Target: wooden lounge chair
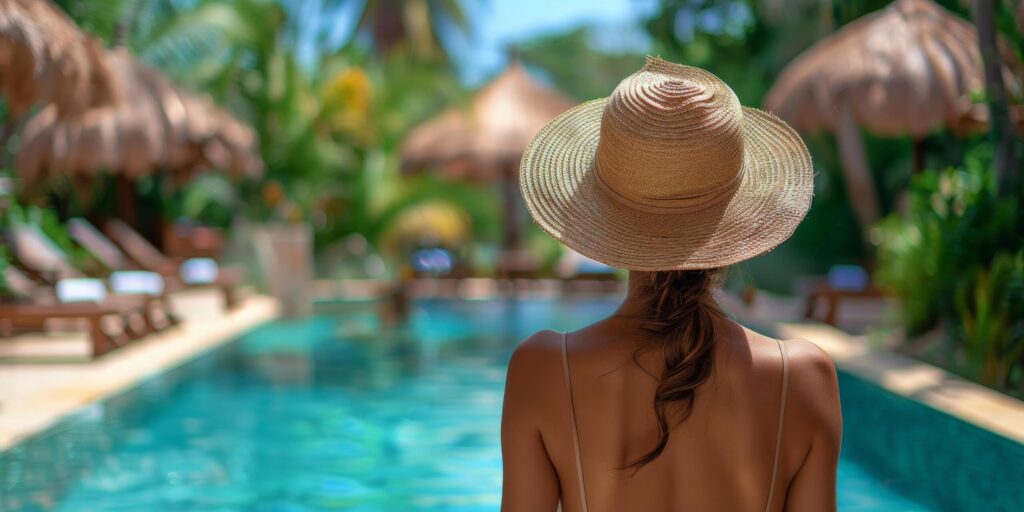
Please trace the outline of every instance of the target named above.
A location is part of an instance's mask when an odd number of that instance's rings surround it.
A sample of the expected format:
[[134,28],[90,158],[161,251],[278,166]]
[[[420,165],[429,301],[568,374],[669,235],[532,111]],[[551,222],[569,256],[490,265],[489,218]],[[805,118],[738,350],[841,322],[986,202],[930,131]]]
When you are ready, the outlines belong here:
[[[62,279],[85,277],[83,273],[70,264],[65,253],[51,240],[34,226],[16,225],[7,231],[14,257],[25,268],[32,272],[35,277],[52,287],[56,287]],[[123,303],[124,307],[141,306],[146,313],[145,318],[150,328],[155,331],[177,325],[178,321],[170,310],[170,306],[165,290],[156,295],[131,293],[127,294],[111,294],[106,298],[107,304]]]
[[807,286],[806,295],[805,318],[810,319],[816,318],[818,302],[825,301],[825,308],[822,322],[833,326],[837,325],[839,310],[842,302],[849,299],[881,299],[885,297],[885,292],[873,285],[868,271],[862,267],[854,265],[834,265],[830,270],[827,278],[813,281]]
[[[141,235],[122,221],[116,219],[107,222],[105,226],[105,232],[109,239],[114,241],[121,250],[142,269],[158,273],[164,276],[178,278],[181,272],[181,262],[170,258],[165,255]],[[237,304],[236,288],[241,281],[241,275],[236,269],[228,268],[220,268],[216,278],[212,282],[203,284],[218,287],[224,295],[226,307],[231,308]]]
[[81,218],[73,218],[68,221],[67,225],[70,236],[77,244],[85,249],[105,266],[113,271],[139,271],[152,272],[158,275],[163,282],[167,292],[174,292],[185,288],[186,286],[177,275],[158,273],[144,269],[128,256],[115,244],[89,222]]
[[102,355],[148,333],[148,324],[136,322],[145,316],[141,306],[118,301],[59,303],[52,289],[36,285],[28,276],[11,267],[4,268],[4,278],[16,302],[0,302],[0,336],[10,336],[16,331],[47,331],[48,325],[57,322],[76,330],[83,329],[88,333],[93,357]]

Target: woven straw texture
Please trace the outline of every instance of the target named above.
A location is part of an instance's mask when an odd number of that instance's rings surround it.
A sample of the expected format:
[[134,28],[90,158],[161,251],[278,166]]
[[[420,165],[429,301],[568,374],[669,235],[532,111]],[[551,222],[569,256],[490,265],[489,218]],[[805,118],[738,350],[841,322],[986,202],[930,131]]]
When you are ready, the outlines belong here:
[[807,212],[813,192],[813,169],[808,151],[797,133],[772,114],[741,106],[730,87],[705,70],[649,58],[644,68],[622,81],[610,97],[584,103],[564,113],[542,129],[527,147],[520,168],[520,186],[530,213],[541,228],[577,252],[617,268],[648,271],[715,268],[729,265],[766,253],[787,239]]

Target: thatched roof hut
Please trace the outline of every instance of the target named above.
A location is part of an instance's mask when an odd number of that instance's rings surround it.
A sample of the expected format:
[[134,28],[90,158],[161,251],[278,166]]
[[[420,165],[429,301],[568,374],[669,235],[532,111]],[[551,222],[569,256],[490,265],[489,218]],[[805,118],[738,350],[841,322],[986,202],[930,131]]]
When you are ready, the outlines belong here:
[[516,170],[521,156],[531,138],[549,121],[575,104],[572,100],[534,80],[519,61],[513,60],[501,74],[473,95],[468,105],[452,107],[413,129],[405,140],[401,150],[402,168],[408,171],[418,171],[429,168],[436,169],[444,178],[480,182],[493,182],[499,180],[508,169]]
[[222,168],[241,175],[256,175],[262,170],[255,133],[204,97],[186,93],[173,86],[156,71],[138,61],[122,49],[105,52],[104,60],[111,70],[121,96],[116,103],[90,108],[73,116],[62,116],[56,105],[46,106],[26,124],[17,153],[15,168],[27,186],[63,174],[78,179],[90,179],[100,172],[111,172],[132,179],[159,170],[167,170],[179,181],[187,180],[194,172],[213,167]]
[[[765,106],[798,129],[807,131],[836,129],[841,104],[847,108],[858,125],[882,136],[907,135],[922,137],[940,126],[957,127],[972,109],[971,93],[984,89],[984,76],[975,26],[929,0],[897,0],[885,8],[854,21],[807,50],[786,67],[766,97]],[[1008,68],[1005,73],[1006,82],[1017,84],[1014,76]]]
[[[801,131],[829,130],[837,134],[847,190],[861,226],[865,229],[881,217],[877,195],[866,161],[860,127],[883,136],[909,135],[915,139],[914,168],[919,171],[924,165],[920,142],[929,132],[944,126],[960,132],[978,126],[986,108],[972,104],[971,94],[985,88],[983,64],[978,47],[978,36],[975,26],[929,0],[897,0],[887,7],[852,22],[808,49],[785,68],[765,99],[764,106]],[[1004,79],[1016,90],[1021,86],[1009,68],[1004,68]]]
[[548,122],[574,105],[572,100],[533,79],[520,62],[513,58],[501,74],[473,95],[468,105],[452,107],[413,129],[405,140],[401,150],[402,169],[407,172],[419,172],[430,168],[446,179],[482,183],[499,183],[502,187],[504,207],[504,248],[512,252],[518,245],[524,216],[516,179],[520,160],[530,140]]
[[41,100],[54,105],[60,115],[74,115],[91,106],[114,102],[119,96],[111,71],[102,58],[104,50],[100,41],[80,31],[71,19],[58,7],[48,0],[0,0],[0,70],[0,91],[15,116],[21,115],[35,102]]

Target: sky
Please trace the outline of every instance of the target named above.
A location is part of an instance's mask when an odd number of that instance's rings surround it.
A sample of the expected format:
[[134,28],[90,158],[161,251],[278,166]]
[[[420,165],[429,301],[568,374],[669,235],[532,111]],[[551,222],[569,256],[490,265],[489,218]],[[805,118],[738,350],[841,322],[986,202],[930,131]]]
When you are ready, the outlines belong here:
[[[478,85],[501,70],[506,61],[506,48],[510,44],[544,34],[564,32],[582,25],[601,26],[606,37],[598,38],[594,43],[628,47],[627,49],[643,51],[650,44],[638,27],[638,21],[655,9],[657,0],[461,0],[472,23],[472,33],[466,38],[450,38],[445,42],[457,65],[461,79],[468,85]],[[357,16],[363,7],[362,2],[352,2],[330,21],[335,25],[330,38],[341,41],[349,37]]]
[[461,78],[468,83],[475,84],[499,71],[506,61],[506,47],[511,42],[521,41],[538,35],[568,31],[583,24],[601,27],[608,33],[610,39],[643,50],[648,43],[637,28],[638,19],[654,10],[655,0],[493,0],[475,3],[471,0],[464,3],[469,9],[469,14],[474,23],[474,32],[472,42],[466,45],[452,45],[451,49],[459,66]]

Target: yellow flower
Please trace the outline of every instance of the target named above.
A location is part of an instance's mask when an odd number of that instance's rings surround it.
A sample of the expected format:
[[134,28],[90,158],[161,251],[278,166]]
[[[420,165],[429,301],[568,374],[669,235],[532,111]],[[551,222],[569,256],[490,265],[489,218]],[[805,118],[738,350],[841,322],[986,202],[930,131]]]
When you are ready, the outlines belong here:
[[324,105],[327,112],[347,111],[365,114],[369,112],[372,98],[372,85],[366,73],[362,68],[350,67],[335,74],[328,82],[324,91]]
[[362,68],[352,67],[336,73],[328,82],[324,90],[323,109],[323,118],[327,123],[332,131],[346,133],[364,142],[371,140],[374,132],[370,122],[370,113],[372,101],[372,85],[366,73]]

